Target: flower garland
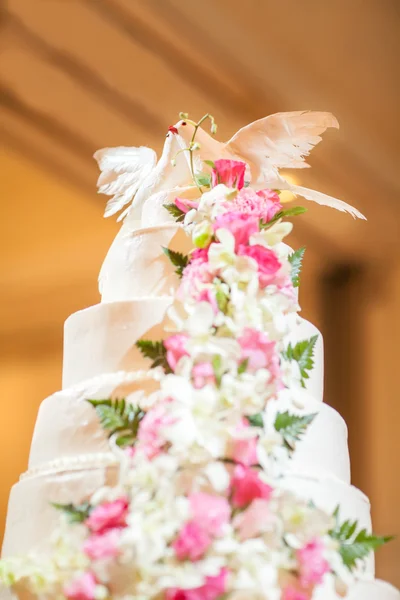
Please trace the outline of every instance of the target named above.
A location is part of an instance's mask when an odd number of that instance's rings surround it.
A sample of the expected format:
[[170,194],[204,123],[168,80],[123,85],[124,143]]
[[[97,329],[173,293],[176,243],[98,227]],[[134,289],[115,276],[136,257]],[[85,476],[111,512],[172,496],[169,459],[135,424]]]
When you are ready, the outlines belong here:
[[[63,598],[74,600],[309,600],[329,576],[342,592],[352,580],[351,573],[368,553],[386,541],[359,529],[356,523],[340,523],[338,510],[333,516],[287,490],[280,482],[296,444],[315,416],[279,411],[277,399],[304,385],[312,366],[315,337],[286,347],[284,341],[299,310],[296,291],[304,248],[293,253],[282,242],[293,226],[281,219],[285,215],[276,190],[255,190],[245,185],[246,163],[230,160],[218,160],[208,165],[211,172],[201,174],[201,196],[196,201],[179,198],[166,208],[192,237],[194,249],[189,256],[164,249],[182,280],[169,314],[175,330],[158,342],[140,340],[136,345],[160,373],[160,389],[148,397],[145,405],[136,406],[123,399],[92,401],[121,464],[117,484],[99,490],[83,504],[56,506],[62,513],[60,527],[54,534],[52,554],[3,560],[0,564],[0,580],[17,589],[26,588],[41,598]],[[297,207],[288,214],[300,214],[303,209]]]

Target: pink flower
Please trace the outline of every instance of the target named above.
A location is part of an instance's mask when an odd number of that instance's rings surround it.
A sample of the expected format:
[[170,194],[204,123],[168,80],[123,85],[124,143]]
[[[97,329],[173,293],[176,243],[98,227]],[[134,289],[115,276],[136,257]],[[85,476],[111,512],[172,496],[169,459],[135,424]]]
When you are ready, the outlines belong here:
[[91,511],[90,516],[86,519],[85,524],[92,532],[101,533],[109,529],[117,528],[126,526],[126,521],[129,505],[127,497],[122,497],[114,501],[101,504],[97,506]]
[[95,600],[95,593],[97,584],[94,576],[91,572],[87,572],[82,575],[65,586],[63,591],[65,596],[69,600]]
[[251,428],[244,418],[237,429],[239,435],[232,441],[232,445],[230,455],[233,460],[246,466],[251,466],[258,463],[257,452],[257,436],[250,437],[244,436],[240,437],[240,433],[247,429]]
[[282,600],[309,600],[309,595],[303,592],[298,590],[294,587],[293,586],[289,586],[284,589],[283,593]]
[[85,542],[83,548],[84,553],[90,558],[94,560],[117,556],[119,552],[117,545],[119,537],[122,529],[114,528],[99,534],[97,533],[91,535]]
[[[256,371],[261,368],[268,368],[275,357],[275,342],[269,340],[268,336],[265,333],[252,328],[244,328],[242,335],[237,339],[241,347],[241,360],[248,360],[247,369],[251,371]],[[279,365],[279,358],[277,358],[278,362]]]
[[192,370],[193,384],[196,389],[199,389],[203,387],[208,384],[215,384],[215,377],[214,370],[211,363],[205,362],[195,364]]
[[243,213],[250,214],[266,222],[270,221],[282,208],[278,194],[272,190],[267,189],[258,191],[257,192],[250,188],[243,188],[233,201],[230,203],[226,203],[227,206],[231,206],[235,210]]
[[244,185],[244,179],[246,168],[246,163],[239,161],[224,159],[215,160],[213,171],[212,169],[212,188],[219,184],[224,184],[229,187],[232,188],[242,189]]
[[243,508],[257,498],[269,500],[273,490],[271,487],[261,480],[257,471],[240,464],[235,467],[232,479],[231,478],[232,498],[232,503],[234,507]]
[[215,315],[219,313],[219,309],[214,289],[207,288],[202,290],[201,290],[199,294],[197,296],[197,300],[200,302],[208,302],[211,306],[213,310]]
[[227,591],[227,581],[229,573],[227,569],[223,568],[217,576],[206,577],[204,585],[200,587],[192,589],[176,589],[176,588],[168,590],[165,597],[166,600],[216,600]]
[[198,207],[198,201],[192,201],[187,199],[179,198],[175,198],[174,204],[183,212],[186,214],[190,210],[194,208],[197,209]]
[[236,251],[239,246],[247,244],[251,235],[259,231],[259,220],[257,217],[237,211],[232,211],[219,215],[213,224],[214,231],[221,229],[229,230],[235,239],[235,247]]
[[197,492],[190,495],[189,499],[193,520],[208,532],[214,535],[220,534],[225,524],[229,522],[231,513],[231,509],[228,500],[221,496],[217,496],[201,492]]
[[173,371],[176,369],[177,364],[181,357],[189,355],[186,349],[186,345],[188,338],[187,334],[176,334],[171,336],[170,336],[164,340],[164,345],[167,350],[167,360],[169,365]]
[[143,453],[150,459],[151,459],[158,455],[165,443],[165,440],[161,437],[161,429],[174,423],[175,419],[170,415],[168,413],[167,408],[169,400],[157,404],[148,411],[140,422],[137,436],[138,446]]
[[214,276],[210,269],[208,262],[208,253],[203,249],[199,249],[199,252],[193,252],[190,261],[183,271],[181,284],[177,295],[183,299],[188,292],[193,298],[200,300],[200,296],[204,291],[204,284],[211,283]]
[[310,542],[296,553],[299,562],[300,578],[301,585],[306,588],[310,586],[321,584],[326,573],[329,572],[330,568],[329,564],[323,555],[324,549],[323,543],[320,540],[316,539]]
[[172,545],[179,560],[189,559],[191,561],[196,561],[202,558],[212,541],[210,536],[202,526],[193,521],[189,521],[181,530],[177,538]]
[[190,253],[191,260],[199,260],[199,262],[208,262],[208,249],[210,248],[196,248]]
[[244,256],[248,256],[257,262],[258,267],[259,281],[261,286],[264,287],[273,281],[274,277],[281,267],[281,264],[276,255],[272,250],[260,245],[247,246],[242,244],[238,249],[238,254]]
[[245,511],[242,512],[237,515],[234,520],[234,525],[237,529],[241,540],[244,540],[255,537],[265,531],[271,519],[271,511],[267,500],[256,498]]

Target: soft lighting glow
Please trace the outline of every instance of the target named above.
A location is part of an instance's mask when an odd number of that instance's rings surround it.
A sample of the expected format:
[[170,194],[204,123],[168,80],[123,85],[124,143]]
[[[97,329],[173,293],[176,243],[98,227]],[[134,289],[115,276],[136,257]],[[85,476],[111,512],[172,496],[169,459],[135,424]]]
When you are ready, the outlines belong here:
[[[287,190],[282,190],[279,195],[281,203],[283,204],[291,202],[295,199],[295,197],[291,191]],[[284,174],[284,178],[290,183],[294,185],[298,185],[298,180],[294,177],[292,175],[288,175]]]

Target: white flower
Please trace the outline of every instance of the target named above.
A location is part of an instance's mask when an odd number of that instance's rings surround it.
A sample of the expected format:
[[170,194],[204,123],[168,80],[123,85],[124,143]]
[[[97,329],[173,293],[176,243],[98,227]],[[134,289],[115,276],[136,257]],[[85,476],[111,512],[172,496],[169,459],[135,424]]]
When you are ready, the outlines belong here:
[[206,475],[215,491],[219,492],[223,492],[229,488],[230,482],[230,476],[224,464],[220,462],[209,462],[204,469],[205,476]]
[[293,223],[279,221],[275,223],[275,224],[268,228],[264,229],[257,233],[253,234],[250,238],[250,245],[261,245],[267,247],[272,247],[277,245],[281,243],[284,238],[291,232],[293,228]]

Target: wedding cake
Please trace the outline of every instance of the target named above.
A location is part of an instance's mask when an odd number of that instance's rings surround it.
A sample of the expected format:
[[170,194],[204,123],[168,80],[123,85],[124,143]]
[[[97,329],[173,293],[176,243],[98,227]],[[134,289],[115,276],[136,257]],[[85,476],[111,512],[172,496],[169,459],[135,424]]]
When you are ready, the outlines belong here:
[[[273,115],[244,127],[225,145],[215,139],[216,126],[210,114],[195,123],[185,115],[169,129],[161,158],[146,147],[105,149],[95,154],[100,167],[99,191],[111,196],[105,216],[122,211],[123,224],[107,255],[99,276],[101,303],[71,315],[65,323],[63,389],[42,402],[33,436],[28,469],[11,491],[0,569],[4,597],[135,600],[332,600],[345,596],[352,600],[400,600],[400,594],[390,585],[374,579],[373,550],[389,539],[372,535],[369,499],[351,484],[346,424],[335,410],[323,403],[323,339],[316,326],[299,316],[298,287],[304,248],[294,251],[282,241],[292,230],[291,220],[306,209],[280,203],[279,191],[288,190],[303,198],[363,217],[356,209],[324,194],[289,183],[279,172],[281,168],[303,168],[304,159],[326,129],[338,125],[329,113],[295,112]],[[210,122],[211,136],[200,127]]]

